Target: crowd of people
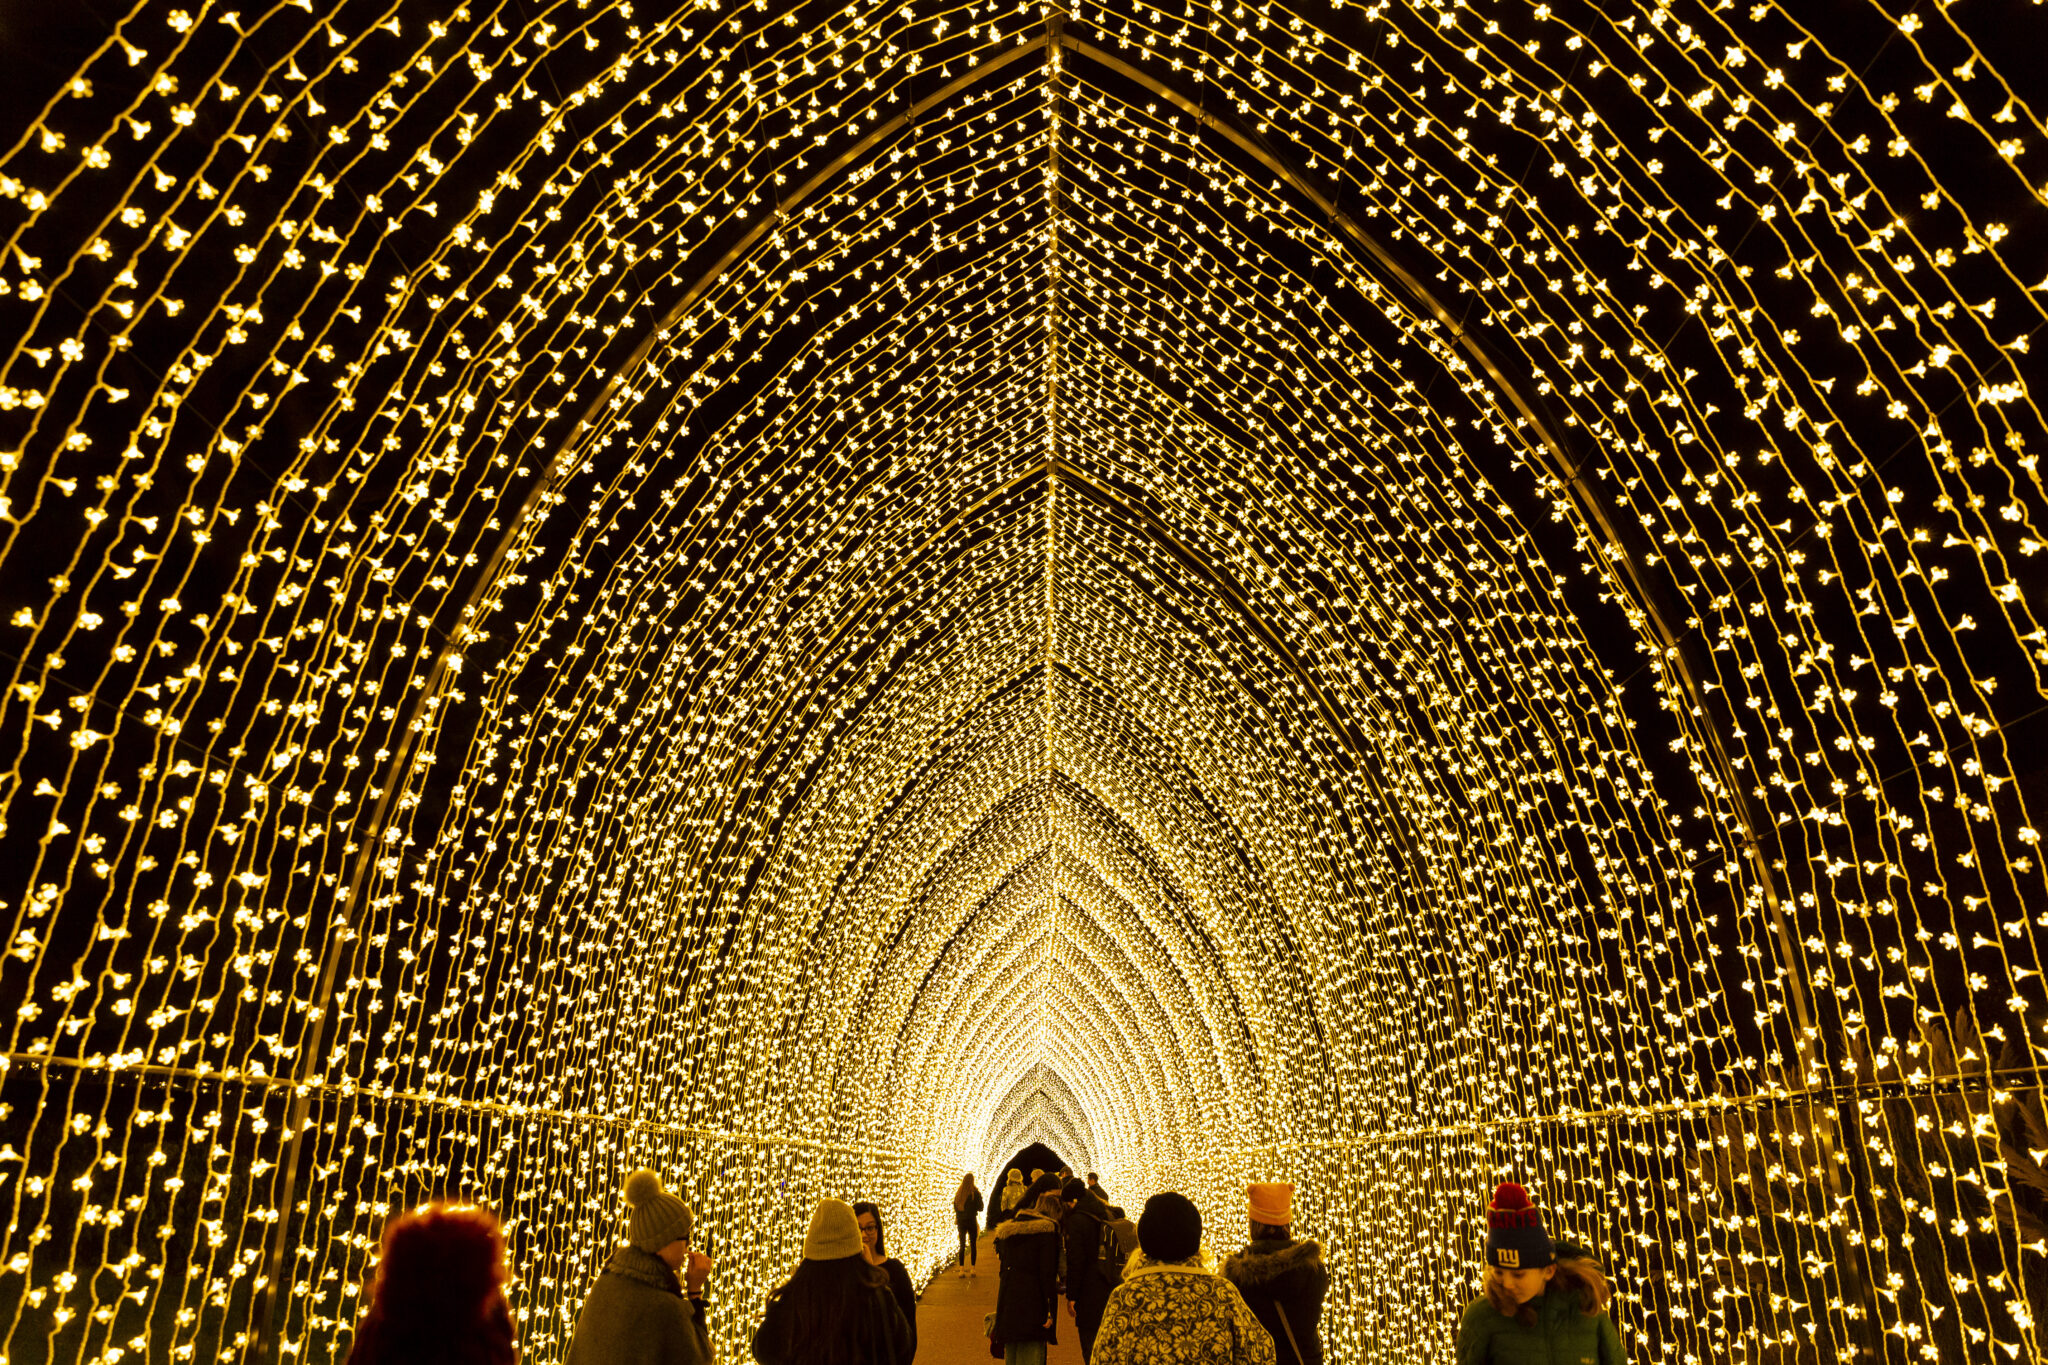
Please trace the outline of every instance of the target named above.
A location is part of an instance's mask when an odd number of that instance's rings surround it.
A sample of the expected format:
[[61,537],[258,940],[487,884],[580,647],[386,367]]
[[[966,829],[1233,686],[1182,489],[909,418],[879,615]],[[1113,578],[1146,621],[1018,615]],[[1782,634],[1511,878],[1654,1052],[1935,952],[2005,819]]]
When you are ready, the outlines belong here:
[[[954,1271],[975,1278],[983,1210],[999,1267],[996,1307],[983,1319],[990,1353],[1010,1365],[1044,1365],[1065,1313],[1087,1365],[1323,1365],[1321,1318],[1330,1280],[1319,1241],[1295,1235],[1292,1184],[1254,1182],[1245,1191],[1245,1245],[1219,1262],[1204,1249],[1202,1213],[1186,1195],[1168,1190],[1150,1195],[1134,1223],[1089,1172],[1084,1181],[1063,1170],[1010,1171],[991,1202],[966,1175],[952,1199],[960,1243]],[[496,1218],[481,1206],[434,1202],[394,1218],[386,1228],[368,1306],[355,1334],[349,1365],[515,1365],[519,1350],[507,1303],[504,1241]],[[766,1299],[750,1348],[760,1365],[909,1365],[918,1350],[917,1293],[908,1268],[889,1254],[879,1206],[825,1198],[813,1209],[798,1266]],[[1466,1307],[1455,1329],[1457,1365],[1622,1365],[1606,1273],[1587,1249],[1550,1236],[1526,1188],[1498,1185],[1488,1206],[1482,1293]],[[692,1244],[694,1214],[645,1169],[627,1179],[625,1233],[581,1303],[566,1358],[568,1365],[711,1365],[705,1296],[714,1263]]]

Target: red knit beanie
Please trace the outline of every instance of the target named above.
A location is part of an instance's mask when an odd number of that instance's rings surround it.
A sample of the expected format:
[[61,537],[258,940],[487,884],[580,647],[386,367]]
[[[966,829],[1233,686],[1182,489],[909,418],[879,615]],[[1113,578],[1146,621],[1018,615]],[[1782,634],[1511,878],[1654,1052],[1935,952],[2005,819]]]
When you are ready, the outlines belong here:
[[1510,1182],[1498,1186],[1488,1207],[1487,1261],[1498,1269],[1520,1269],[1541,1268],[1553,1264],[1554,1256],[1551,1241],[1543,1226],[1541,1214],[1522,1185]]

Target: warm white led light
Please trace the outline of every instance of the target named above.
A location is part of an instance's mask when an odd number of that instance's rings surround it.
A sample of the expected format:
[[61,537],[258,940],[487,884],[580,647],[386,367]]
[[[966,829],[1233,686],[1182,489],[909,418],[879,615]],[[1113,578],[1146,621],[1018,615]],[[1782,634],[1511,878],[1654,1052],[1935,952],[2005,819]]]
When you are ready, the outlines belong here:
[[1122,1198],[1183,1188],[1225,1239],[1246,1179],[1288,1179],[1335,1275],[1323,1337],[1344,1362],[1426,1356],[1473,1287],[1484,1189],[1511,1174],[1609,1258],[1624,1335],[1641,1359],[2036,1359],[2048,1270],[2048,1113],[2042,1095],[2043,420],[2031,362],[2046,308],[2038,21],[1943,5],[1813,29],[1779,4],[1108,5],[608,3],[246,7],[152,2],[41,49],[74,55],[0,147],[0,954],[1,1361],[325,1360],[344,1349],[383,1216],[436,1195],[488,1203],[505,1216],[525,1358],[554,1361],[641,1164],[697,1206],[715,1252],[713,1335],[736,1358],[818,1195],[875,1198],[920,1278],[952,1248],[951,1191],[1041,1140]]

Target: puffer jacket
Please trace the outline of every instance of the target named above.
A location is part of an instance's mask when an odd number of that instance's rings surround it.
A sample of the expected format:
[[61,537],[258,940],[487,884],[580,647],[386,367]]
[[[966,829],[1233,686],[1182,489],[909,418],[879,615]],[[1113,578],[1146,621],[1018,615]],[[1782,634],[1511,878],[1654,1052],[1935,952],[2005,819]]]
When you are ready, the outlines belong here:
[[705,1365],[712,1359],[707,1331],[674,1272],[657,1255],[628,1245],[620,1247],[610,1259],[580,1309],[564,1365]]
[[1277,1365],[1273,1341],[1232,1284],[1202,1264],[1153,1262],[1139,1253],[1128,1261],[1122,1282],[1109,1296],[1091,1358],[1091,1365]]
[[[1234,1284],[1272,1338],[1281,1365],[1322,1365],[1323,1351],[1318,1328],[1329,1281],[1320,1245],[1313,1240],[1257,1239],[1224,1262],[1220,1273]],[[1296,1360],[1294,1346],[1299,1346],[1300,1358]]]
[[1607,1312],[1584,1313],[1574,1293],[1552,1289],[1531,1302],[1536,1320],[1533,1326],[1502,1315],[1483,1294],[1469,1304],[1460,1321],[1456,1345],[1456,1365],[1626,1365],[1614,1318]]
[[990,1334],[998,1344],[1014,1341],[1057,1342],[1056,1328],[1059,1293],[1059,1225],[1031,1210],[1024,1210],[998,1227],[992,1238],[1001,1266],[996,1310]]

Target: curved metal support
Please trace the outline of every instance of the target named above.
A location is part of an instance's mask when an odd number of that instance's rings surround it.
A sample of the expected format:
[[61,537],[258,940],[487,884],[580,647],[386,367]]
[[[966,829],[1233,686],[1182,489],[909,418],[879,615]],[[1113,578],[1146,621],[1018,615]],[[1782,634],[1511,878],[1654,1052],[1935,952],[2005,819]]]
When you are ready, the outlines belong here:
[[[1213,115],[1185,95],[1112,54],[1067,35],[1062,45],[1171,103],[1261,165],[1306,199],[1401,287],[1491,381],[1495,392],[1540,439],[1536,454],[1547,472],[1571,493],[1574,503],[1600,536],[1610,560],[1626,578],[1630,595],[1643,609],[1658,638],[1661,650],[1699,717],[1712,719],[1684,632],[1673,628],[1668,608],[1627,543],[1613,508],[1599,489],[1584,478],[1584,462],[1573,463],[1555,429],[1503,371],[1483,345],[1386,247],[1291,166],[1228,122]],[[1763,825],[1741,786],[1718,729],[1710,723],[1701,725],[1716,775],[1742,825],[1742,846],[1763,892],[1788,970],[1786,979],[1801,1032],[1799,1047],[1804,1056],[1816,1025],[1776,883],[1758,835]]]
[[[330,928],[313,997],[316,1003],[301,1039],[299,1064],[285,1142],[278,1163],[283,1184],[265,1263],[262,1297],[243,1359],[254,1362],[278,1357],[276,1331],[298,1175],[321,1063],[320,1053],[344,950],[358,916],[363,890],[380,845],[376,834],[385,827],[423,731],[426,700],[437,696],[459,662],[446,652],[435,660],[425,686],[416,692],[403,721],[337,917]],[[463,624],[497,578],[520,534],[552,486],[566,455],[679,318],[686,314],[729,266],[755,247],[765,235],[858,160],[931,110],[1021,60],[1041,55],[1041,46],[1015,46],[972,68],[876,128],[808,179],[774,214],[763,218],[713,264],[648,330],[551,453],[517,513],[509,520],[461,603],[445,636],[459,645],[468,631]]]
[[[1527,396],[1508,378],[1482,343],[1380,242],[1285,161],[1185,95],[1112,54],[1066,35],[1062,45],[1171,103],[1261,165],[1302,196],[1400,286],[1492,382],[1493,390],[1540,439],[1535,458],[1568,492],[1578,510],[1599,535],[1607,560],[1625,581],[1629,596],[1641,607],[1656,636],[1661,655],[1697,717],[1715,777],[1740,822],[1740,846],[1762,894],[1777,946],[1797,1030],[1794,1045],[1802,1063],[1801,1088],[1807,1087],[1826,1059],[1815,1056],[1819,1026],[1776,879],[1760,834],[1767,827],[1740,782],[1709,704],[1687,632],[1676,629],[1662,590],[1646,574],[1606,496],[1584,477],[1585,462],[1572,462],[1561,437]],[[1839,1203],[1853,1197],[1843,1184],[1832,1112],[1812,1116],[1831,1195]],[[1869,1306],[1869,1293],[1856,1270],[1844,1260],[1840,1271]]]

